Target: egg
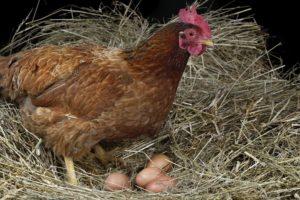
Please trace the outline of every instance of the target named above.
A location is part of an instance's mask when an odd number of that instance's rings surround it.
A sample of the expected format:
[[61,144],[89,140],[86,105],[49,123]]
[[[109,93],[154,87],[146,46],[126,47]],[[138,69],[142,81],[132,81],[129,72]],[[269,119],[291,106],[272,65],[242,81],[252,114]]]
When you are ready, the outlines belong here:
[[176,179],[173,178],[169,176],[165,175],[162,175],[158,177],[157,178],[146,185],[145,189],[150,192],[157,193],[166,191],[171,188],[173,188],[175,187],[177,183]]
[[129,177],[127,175],[117,172],[113,173],[112,173],[106,178],[104,188],[105,190],[112,191],[128,189],[132,188],[131,187],[131,185]]
[[149,162],[148,163],[146,167],[155,167],[160,169],[164,171],[164,172],[168,172],[171,171],[172,167],[172,163],[170,162],[170,158],[167,156],[163,154],[155,154],[155,155],[151,157]]
[[164,174],[163,173],[159,168],[155,168],[149,167],[144,169],[140,172],[138,173],[136,177],[136,181],[137,185],[141,187],[145,187],[146,185],[160,176]]

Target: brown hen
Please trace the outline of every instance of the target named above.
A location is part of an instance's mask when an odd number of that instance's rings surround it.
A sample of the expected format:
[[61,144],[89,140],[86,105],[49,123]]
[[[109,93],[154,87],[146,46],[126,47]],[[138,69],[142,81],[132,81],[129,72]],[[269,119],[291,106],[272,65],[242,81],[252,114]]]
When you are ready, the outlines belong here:
[[157,133],[162,126],[171,108],[179,82],[190,55],[201,55],[207,46],[212,44],[209,40],[211,36],[209,26],[203,18],[196,13],[196,7],[188,9],[182,9],[179,14],[179,21],[167,25],[156,32],[151,37],[136,48],[127,50],[107,48],[90,44],[79,44],[75,46],[45,46],[20,52],[10,56],[0,58],[0,81],[1,93],[4,97],[17,103],[20,107],[22,119],[27,129],[34,133],[43,139],[46,146],[52,148],[56,154],[65,158],[69,180],[70,184],[77,184],[73,163],[73,158],[78,159],[90,152],[92,148],[96,148],[96,152],[101,154],[100,158],[106,159],[103,149],[97,145],[101,141],[115,141],[119,139],[135,137],[142,134],[153,135]]

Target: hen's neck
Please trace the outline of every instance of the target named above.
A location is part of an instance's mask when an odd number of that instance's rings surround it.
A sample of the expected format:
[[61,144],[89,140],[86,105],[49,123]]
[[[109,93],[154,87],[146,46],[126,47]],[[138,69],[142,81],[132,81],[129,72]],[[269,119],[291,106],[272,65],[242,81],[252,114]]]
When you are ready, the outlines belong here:
[[166,76],[175,78],[179,80],[186,66],[187,62],[189,58],[189,53],[179,47],[179,32],[187,28],[188,25],[179,22],[175,22],[166,26],[159,30],[151,36],[148,40],[132,50],[126,51],[126,59],[129,63],[132,68],[136,73],[140,73],[148,76],[151,74],[157,77],[157,78]]

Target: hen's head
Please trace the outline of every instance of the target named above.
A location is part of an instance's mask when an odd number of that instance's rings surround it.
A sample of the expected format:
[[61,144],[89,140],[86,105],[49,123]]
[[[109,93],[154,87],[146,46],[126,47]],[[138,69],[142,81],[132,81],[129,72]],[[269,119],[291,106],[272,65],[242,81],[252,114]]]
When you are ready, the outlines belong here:
[[199,15],[196,10],[196,6],[192,6],[191,8],[187,8],[179,10],[179,20],[184,23],[194,25],[193,28],[188,28],[183,31],[182,30],[179,34],[179,47],[186,50],[192,55],[199,55],[203,53],[206,49],[207,46],[213,46],[213,44],[211,40],[211,30],[208,24],[203,17],[204,16]]

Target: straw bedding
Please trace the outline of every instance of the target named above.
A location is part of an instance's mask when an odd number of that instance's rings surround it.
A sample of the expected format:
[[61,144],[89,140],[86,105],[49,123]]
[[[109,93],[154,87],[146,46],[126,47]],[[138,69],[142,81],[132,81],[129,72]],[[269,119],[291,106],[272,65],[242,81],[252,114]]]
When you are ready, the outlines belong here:
[[[143,168],[148,158],[154,153],[164,153],[171,157],[174,167],[170,175],[178,179],[178,186],[172,190],[158,194],[147,193],[138,187],[131,191],[109,192],[103,190],[104,179],[110,172],[121,170],[113,166],[105,169],[92,156],[75,163],[81,185],[77,187],[72,187],[65,184],[63,159],[54,156],[50,150],[44,149],[43,142],[25,129],[22,125],[17,107],[9,102],[1,101],[0,109],[0,198],[7,199],[127,199],[237,199],[300,198],[300,96],[299,77],[292,80],[285,79],[277,72],[283,67],[280,60],[272,55],[265,45],[267,35],[262,32],[251,16],[250,8],[224,8],[204,13],[213,30],[213,39],[216,46],[199,58],[191,58],[183,76],[174,105],[164,128],[156,138],[142,138],[132,141],[125,141],[120,144],[108,144],[110,148],[120,147],[118,156],[123,157],[129,166],[125,171],[134,179],[137,172]],[[114,9],[103,8],[96,10],[82,8],[62,9],[40,20],[31,20],[29,16],[20,26],[10,43],[0,51],[2,55],[24,49],[47,44],[56,44],[61,45],[84,42],[91,42],[121,48],[136,46],[140,41],[148,37],[160,24],[151,24],[140,16],[137,12],[122,4],[117,4]]]

